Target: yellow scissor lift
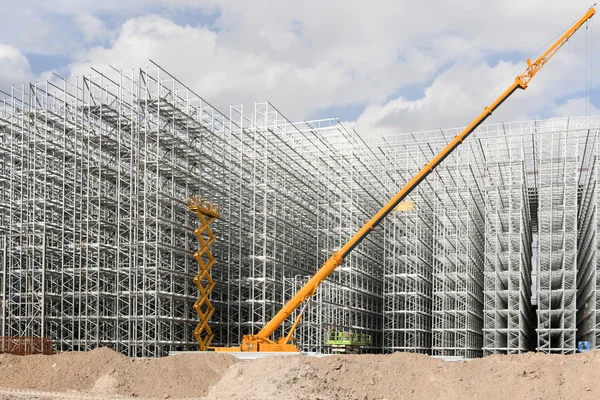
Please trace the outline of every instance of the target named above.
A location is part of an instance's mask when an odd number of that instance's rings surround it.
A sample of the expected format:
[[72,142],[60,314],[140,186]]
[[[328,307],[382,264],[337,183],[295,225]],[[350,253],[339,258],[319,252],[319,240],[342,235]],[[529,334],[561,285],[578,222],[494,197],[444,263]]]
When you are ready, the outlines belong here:
[[220,216],[220,211],[218,206],[207,200],[197,197],[192,197],[188,199],[188,208],[196,212],[201,224],[194,232],[200,243],[199,249],[195,252],[194,257],[197,261],[199,265],[199,271],[193,280],[199,290],[199,296],[194,304],[194,308],[198,315],[199,321],[193,333],[199,345],[200,351],[206,351],[214,337],[214,335],[209,325],[209,321],[215,311],[209,297],[215,285],[210,271],[216,261],[210,250],[211,246],[216,240],[211,228],[211,224]]

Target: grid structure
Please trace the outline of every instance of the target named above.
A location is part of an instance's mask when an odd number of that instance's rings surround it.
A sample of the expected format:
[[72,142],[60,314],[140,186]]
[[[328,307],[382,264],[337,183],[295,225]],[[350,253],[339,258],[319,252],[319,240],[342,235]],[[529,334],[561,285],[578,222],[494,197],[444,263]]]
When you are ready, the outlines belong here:
[[577,296],[577,340],[590,341],[591,347],[596,349],[598,343],[597,320],[597,314],[598,294],[595,289],[598,284],[598,261],[597,257],[598,245],[596,237],[597,227],[597,202],[596,183],[597,179],[596,164],[597,160],[595,156],[591,160],[588,177],[582,197],[582,211],[579,217],[580,230],[578,237],[578,257],[577,285],[580,289]]
[[[251,115],[245,115],[242,106],[232,107],[231,120],[238,121],[231,134],[240,138],[235,157],[235,169],[239,168],[231,202],[242,207],[236,211],[232,206],[230,215],[226,217],[239,233],[228,240],[235,242],[237,253],[232,256],[238,264],[228,264],[227,268],[234,277],[223,278],[224,285],[218,295],[226,299],[219,313],[222,327],[221,336],[215,334],[215,341],[223,345],[236,345],[244,334],[259,331],[288,298],[285,282],[298,276],[310,276],[360,225],[368,214],[374,210],[372,193],[381,189],[375,175],[368,169],[362,169],[356,161],[364,158],[360,152],[358,135],[345,129],[337,120],[323,120],[292,124],[269,103],[257,103]],[[341,330],[369,331],[374,339],[374,348],[381,346],[381,272],[378,260],[382,257],[376,239],[362,244],[329,279],[348,295],[320,295],[327,306],[323,306],[323,320]],[[305,343],[312,348],[322,347],[315,333],[306,336]],[[275,337],[284,336],[292,321],[280,327]],[[337,297],[336,302],[327,299]]]
[[[186,198],[199,195],[221,206],[222,217],[214,223],[215,287],[210,298],[216,310],[211,321],[215,345],[236,345],[244,334],[257,332],[284,302],[283,279],[311,275],[334,247],[342,243],[377,207],[383,187],[368,158],[373,158],[355,132],[346,130],[337,120],[316,121],[293,125],[269,103],[257,103],[247,113],[242,106],[232,107],[227,117],[157,65],[125,73],[116,70],[55,82],[32,83],[4,94],[0,108],[0,199],[0,234],[2,249],[2,328],[4,336],[52,336],[57,350],[83,350],[103,345],[134,356],[160,356],[171,350],[195,349],[192,333],[198,319],[192,309],[198,292],[192,281],[199,269],[192,255],[197,246],[193,230],[197,220],[187,209]],[[345,302],[335,293],[336,307],[329,307],[330,320],[342,327],[371,330],[377,347],[381,344],[381,235],[361,245],[331,280],[350,294]]]
[[533,349],[535,342],[531,301],[532,244],[531,221],[525,166],[523,137],[509,137],[487,141],[485,225],[484,304],[484,355],[499,353],[510,354],[525,352]]
[[[304,351],[323,353],[331,353],[333,349],[325,343],[328,332],[333,331],[368,334],[372,341],[371,345],[363,347],[361,351],[375,353],[381,351],[381,342],[377,343],[377,337],[381,336],[381,326],[373,325],[374,321],[379,321],[381,317],[381,302],[378,298],[374,301],[372,296],[365,296],[358,291],[333,281],[324,281],[320,286],[314,297],[307,302],[304,309],[300,308],[291,313],[290,322],[295,321],[299,313],[302,312],[302,317],[294,335],[298,340],[298,346]],[[310,277],[297,276],[293,278],[286,278],[284,284],[287,301],[307,282]]]
[[[319,199],[318,226],[318,237],[319,263],[322,264],[331,254],[339,249],[379,208],[384,197],[384,186],[379,175],[366,165],[373,155],[365,151],[365,146],[355,132],[348,131],[338,124],[335,130],[325,128],[324,121],[320,121],[320,134],[328,141],[327,152],[323,157],[327,164],[326,169],[331,180],[335,185],[328,188],[327,194]],[[370,334],[372,338],[372,348],[380,351],[382,340],[382,276],[383,254],[383,230],[375,230],[371,235],[354,249],[344,262],[328,279],[332,283],[323,294],[323,323],[325,327],[343,331]]]
[[[313,166],[318,177],[310,183],[318,187],[319,195],[314,204],[318,206],[313,212],[317,222],[317,229],[313,234],[317,241],[317,262],[319,267],[335,251],[344,244],[381,205],[384,183],[374,169],[382,165],[355,132],[348,130],[334,118],[290,125],[295,142],[292,146]],[[382,297],[382,231],[376,231],[369,239],[360,244],[319,290],[316,297],[311,303],[311,308],[320,307],[321,329],[304,334],[309,324],[305,317],[299,331],[307,348],[329,350],[323,347],[325,335],[328,329],[371,334],[372,340],[371,351],[381,351]]]
[[[316,218],[313,209],[319,187],[309,185],[310,179],[301,179],[316,174],[316,170],[290,148],[295,139],[288,133],[290,122],[268,103],[257,103],[249,116],[245,115],[242,107],[232,107],[231,116],[232,121],[238,121],[238,127],[231,132],[240,138],[239,147],[235,149],[240,171],[238,176],[239,196],[232,204],[232,212],[239,212],[238,265],[227,265],[235,279],[222,277],[220,282],[227,282],[226,298],[236,297],[236,302],[223,301],[231,311],[221,313],[229,328],[216,337],[216,342],[223,345],[238,344],[243,335],[258,332],[279,309],[283,301],[284,279],[300,274],[305,275],[314,273],[317,267],[316,252]],[[282,336],[284,331],[280,329],[275,335]],[[231,314],[232,307],[237,307]]]
[[598,235],[598,219],[597,212],[599,199],[597,186],[598,180],[598,137],[594,135],[591,139],[589,157],[581,165],[587,165],[587,177],[580,179],[581,195],[578,224],[577,283],[578,290],[577,297],[577,341],[589,341],[592,348],[597,349],[600,342],[599,318],[598,307],[600,303],[600,293],[597,289],[600,285],[600,281],[598,253],[599,248]]
[[[412,201],[414,206],[411,210],[394,212],[386,218],[384,231],[385,255],[384,261],[383,352],[405,351],[431,354],[432,338],[432,297],[434,196],[432,178],[423,181],[408,197],[405,201]],[[432,147],[427,145],[421,146],[417,138],[411,134],[409,140],[396,143],[399,137],[383,138],[378,142],[370,144],[382,154],[385,166],[382,176],[387,176],[388,182],[386,186],[389,191],[385,198],[391,198],[413,175],[423,165],[441,148],[434,143]]]
[[432,268],[433,214],[431,204],[425,193],[425,189],[420,189],[411,195],[415,203],[414,209],[406,211],[394,212],[388,219],[386,223],[384,273],[384,305],[383,309],[384,319],[383,331],[384,339],[383,347],[386,352],[405,351],[429,354],[431,350],[432,304]]
[[566,132],[549,135],[544,141],[539,141],[538,151],[540,156],[538,162],[539,179],[538,228],[539,245],[537,298],[538,302],[537,316],[538,350],[553,353],[575,353],[576,345],[577,241],[578,171],[578,142],[569,137]]
[[424,195],[415,196],[416,206],[412,210],[399,212],[390,217],[387,226],[384,278],[384,305],[383,310],[384,320],[383,331],[385,352],[408,351],[429,354],[431,350],[432,262],[433,221],[431,208]]
[[[322,289],[326,287],[331,283],[324,281],[319,288],[315,295],[311,298],[299,309],[294,310],[290,317],[291,321],[295,321],[301,311],[303,313],[300,321],[293,336],[298,340],[297,345],[301,350],[311,352],[326,353],[327,351],[325,344],[326,334],[328,328],[323,322],[323,302]],[[290,300],[297,292],[310,278],[310,276],[298,276],[284,279],[284,301]],[[291,327],[292,322],[287,328]]]
[[433,301],[432,351],[434,355],[467,358],[480,357],[482,349],[483,309],[483,270],[484,248],[484,198],[481,190],[480,177],[469,168],[471,155],[468,146],[447,159],[444,166],[437,171],[434,182],[434,187],[437,193],[434,209]]
[[[197,267],[191,255],[195,246],[192,228],[194,224],[185,200],[203,187],[221,179],[223,162],[218,147],[223,126],[213,109],[157,66],[125,74],[114,71],[111,78],[98,73],[57,83],[33,83],[13,90],[0,104],[0,140],[2,151],[2,197],[4,201],[0,227],[4,245],[2,291],[3,335],[51,337],[57,350],[83,350],[102,345],[135,356],[157,356],[169,349],[192,348],[191,334],[196,321],[192,307],[197,294],[192,282]],[[216,190],[211,196],[218,202],[223,198]]]
[[[600,117],[586,117],[481,125],[453,156],[453,165],[446,160],[434,176],[429,178],[428,194],[439,206],[433,210],[436,226],[434,231],[433,294],[433,353],[448,356],[470,357],[494,353],[521,352],[533,348],[545,352],[571,353],[575,351],[575,340],[592,340],[597,331],[595,304],[599,282],[595,277],[596,221],[595,160]],[[468,225],[474,215],[468,203],[485,214],[482,222],[477,222],[477,226],[485,227],[484,277],[471,280],[475,287],[466,291],[476,301],[471,320],[478,326],[480,313],[477,298],[480,284],[484,289],[483,347],[476,345],[467,353],[456,347],[455,329],[440,329],[436,322],[445,319],[447,327],[454,327],[455,316],[461,313],[441,311],[447,293],[457,299],[453,289],[435,290],[436,278],[454,285],[453,274],[440,271],[441,264],[437,257],[450,247],[439,235],[445,222],[457,223],[459,227]],[[459,128],[389,136],[370,141],[371,146],[384,150],[390,171],[394,171],[393,152],[402,149],[408,152],[399,159],[414,158],[423,155],[430,157],[459,132]],[[452,214],[458,204],[443,205],[449,197],[445,188],[461,192],[463,213]],[[436,353],[436,336],[441,339],[445,336],[451,338]],[[423,161],[413,161],[413,173]],[[467,182],[468,191],[460,190],[462,181]],[[511,243],[501,251],[493,247]],[[464,269],[469,264],[461,261],[456,264]],[[565,201],[567,211],[558,213]],[[572,245],[574,235],[578,235],[578,244]],[[579,226],[572,222],[579,214]],[[573,318],[577,314],[577,335]],[[497,232],[499,222],[505,232]],[[571,263],[579,261],[579,269]],[[479,276],[478,271],[466,275]],[[501,206],[502,214],[496,216]],[[577,275],[577,283],[571,284]],[[576,300],[576,308],[570,305]],[[477,339],[478,332],[471,337]]]
[[[214,288],[209,299],[216,309],[211,322],[215,345],[237,345],[244,334],[256,333],[306,279],[402,186],[419,168],[459,132],[459,128],[375,138],[367,142],[335,119],[292,123],[270,103],[256,103],[253,107],[233,106],[225,116],[166,71],[155,65],[127,72],[113,70],[65,80],[26,84],[0,96],[0,244],[2,336],[12,337],[51,337],[56,350],[84,350],[104,345],[133,356],[161,356],[172,350],[196,349],[192,333],[198,321],[192,306],[198,295],[193,279],[199,268],[192,255],[198,245],[193,230],[197,223],[185,200],[198,195],[220,205],[222,217],[214,223]],[[349,255],[312,299],[299,331],[308,350],[325,351],[324,336],[329,328],[372,335],[371,351],[410,351],[468,358],[499,352],[521,352],[534,347],[544,352],[574,353],[576,341],[586,337],[596,346],[597,322],[597,138],[600,121],[597,117],[483,125],[411,194],[415,209],[391,215]],[[539,256],[531,262],[532,232],[538,235]],[[288,321],[273,336],[282,336],[293,321]],[[537,299],[537,322],[528,299]]]

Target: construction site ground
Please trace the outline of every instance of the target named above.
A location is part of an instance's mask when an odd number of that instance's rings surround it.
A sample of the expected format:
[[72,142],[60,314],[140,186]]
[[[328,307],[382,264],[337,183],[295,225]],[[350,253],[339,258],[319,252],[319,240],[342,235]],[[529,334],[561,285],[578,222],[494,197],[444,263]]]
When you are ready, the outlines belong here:
[[210,353],[202,354],[194,353],[154,359],[128,358],[105,347],[89,352],[74,352],[45,356],[41,355],[31,356],[0,355],[0,399],[185,399],[322,399],[486,399],[600,399],[600,350],[574,355],[551,355],[535,353],[516,355],[495,355],[469,361],[448,362],[423,355],[400,353],[388,355],[350,355],[323,357],[312,357],[303,355],[285,356],[270,356],[250,361],[241,361],[227,354]]

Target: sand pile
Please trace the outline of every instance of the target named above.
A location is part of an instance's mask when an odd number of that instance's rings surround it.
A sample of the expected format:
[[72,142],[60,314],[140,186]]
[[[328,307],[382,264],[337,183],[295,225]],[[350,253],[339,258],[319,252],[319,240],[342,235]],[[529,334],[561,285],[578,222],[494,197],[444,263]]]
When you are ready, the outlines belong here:
[[185,355],[155,359],[135,359],[126,357],[107,348],[101,348],[88,352],[62,353],[50,356],[26,356],[0,355],[0,388],[31,389],[54,392],[85,391],[101,394],[113,394],[156,398],[199,397],[207,392],[208,388],[218,381],[227,368],[239,361],[233,357],[225,354],[196,355]]
[[[227,354],[191,354],[152,360],[130,359],[107,349],[99,349],[88,353],[67,353],[51,356],[30,356],[24,357],[0,355],[0,388],[31,389],[52,392],[83,392],[102,399],[119,395],[152,398],[198,398],[208,393],[206,400],[237,399],[318,399],[323,400],[346,399],[429,399],[433,398],[456,399],[600,399],[600,351],[568,356],[536,354],[532,353],[512,356],[493,356],[467,362],[446,362],[421,355],[398,353],[391,355],[354,355],[317,358],[305,356],[273,356],[242,363]],[[18,394],[25,397],[0,397],[24,399],[43,398]]]
[[592,352],[587,354],[567,356],[536,354],[531,353],[517,356],[493,356],[467,362],[446,362],[421,355],[398,353],[391,355],[354,355],[339,357],[316,358],[297,356],[286,358],[269,358],[233,365],[210,391],[209,399],[255,399],[276,398],[284,400],[293,399],[430,399],[434,398],[455,399],[599,399],[600,393],[600,352]]
[[339,398],[334,394],[329,392],[326,377],[318,376],[319,372],[310,365],[310,361],[320,360],[310,360],[305,356],[287,356],[283,357],[271,356],[249,362],[240,363],[230,368],[216,385],[211,388],[207,400],[260,399],[276,399],[281,400],[304,399],[326,400]]

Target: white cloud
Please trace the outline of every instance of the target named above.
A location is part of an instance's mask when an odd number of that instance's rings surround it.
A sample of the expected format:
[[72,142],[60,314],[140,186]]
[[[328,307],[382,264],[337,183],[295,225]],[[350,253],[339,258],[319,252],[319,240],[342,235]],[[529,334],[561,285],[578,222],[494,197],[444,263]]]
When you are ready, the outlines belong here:
[[[513,82],[515,76],[525,71],[526,64],[501,61],[496,64],[489,65],[483,57],[475,57],[465,62],[458,62],[440,73],[426,89],[420,99],[408,100],[400,96],[383,103],[370,105],[355,122],[348,123],[363,135],[367,136],[465,126],[494,99]],[[573,38],[544,67],[531,81],[527,90],[515,92],[486,122],[496,122],[562,116],[577,116],[585,114],[585,108],[581,105],[582,100],[568,100],[585,89],[586,58],[592,55],[585,50],[586,42],[585,32]],[[591,114],[598,110],[591,108]]]
[[[363,112],[354,125],[356,130],[366,136],[370,136],[464,126],[496,98],[511,84],[520,64],[500,62],[493,67],[481,61],[480,63],[456,64],[439,75],[430,86],[426,88],[422,97],[412,101],[399,97],[380,105],[371,105]],[[568,101],[563,107],[556,108],[562,96],[572,94],[579,87],[575,85],[579,78],[568,73],[572,67],[580,68],[580,63],[567,56],[554,60],[531,81],[526,91],[517,90],[486,122],[494,122],[536,118],[573,111],[579,103]]]
[[214,62],[216,34],[206,28],[196,28],[180,26],[163,17],[152,15],[128,20],[123,24],[117,37],[109,47],[97,46],[83,52],[77,56],[78,60],[70,66],[71,75],[80,75],[89,73],[89,66],[103,70],[109,65],[125,70],[147,66],[149,59],[175,66],[183,65],[185,70],[199,72],[193,74],[195,81],[205,69],[217,67]]
[[99,18],[91,14],[87,13],[80,13],[75,16],[75,20],[78,28],[83,35],[86,41],[102,40],[106,38],[112,36],[110,32],[106,27],[103,21]]
[[29,63],[26,57],[17,49],[13,47],[1,44],[0,45],[0,65],[3,65],[0,69],[0,89],[1,89],[7,92],[12,84],[19,85],[26,82],[31,79],[31,75]]
[[[7,2],[8,25],[0,27],[0,36],[24,51],[76,54],[69,71],[73,75],[88,74],[90,66],[106,71],[109,64],[125,70],[146,66],[150,57],[227,114],[229,104],[269,100],[291,119],[304,119],[321,109],[367,106],[356,125],[361,133],[386,132],[462,125],[484,106],[499,85],[516,72],[516,61],[541,48],[590,6],[585,0],[507,0],[500,2],[484,2],[477,0],[433,0],[426,2],[372,0],[367,8],[360,0],[305,1],[301,2],[254,0],[251,7],[243,0],[161,0],[103,1],[59,0],[52,2],[31,0],[25,20],[28,25],[46,21],[27,44],[10,32],[18,32],[10,15],[23,17],[24,9]],[[536,79],[526,93],[513,96],[493,118],[519,119],[550,113],[567,98],[581,92],[585,34],[579,33]],[[168,17],[188,11],[206,11],[217,16],[215,24],[185,19],[186,24],[177,24]],[[103,46],[88,48],[91,40],[112,38]],[[77,26],[61,27],[61,17]],[[116,23],[119,27],[111,32],[106,29]],[[163,15],[144,15],[151,12]]]
[[592,105],[587,98],[582,97],[578,97],[569,99],[563,104],[557,106],[553,113],[555,117],[571,117],[586,116],[591,115],[593,116],[600,115],[600,110]]
[[89,73],[89,66],[101,69],[109,64],[125,70],[148,64],[148,59],[154,60],[210,101],[226,112],[230,103],[251,103],[255,101],[269,100],[291,117],[303,118],[312,110],[333,106],[372,101],[385,101],[400,85],[423,81],[431,75],[439,62],[417,49],[408,48],[399,62],[393,57],[383,61],[363,49],[361,57],[374,60],[361,66],[345,63],[327,54],[320,55],[316,54],[302,62],[268,54],[269,49],[287,47],[286,40],[294,41],[293,25],[289,25],[283,39],[268,45],[265,51],[253,48],[244,49],[231,42],[227,34],[218,34],[204,27],[181,26],[166,18],[158,16],[147,16],[127,20],[116,38],[108,47],[95,47],[80,54],[77,62],[71,65],[71,74],[78,75]]
[[474,65],[462,64],[457,64],[440,74],[430,86],[426,88],[422,97],[411,101],[400,97],[393,99],[382,105],[370,105],[356,121],[355,128],[364,135],[368,136],[460,126],[466,123],[477,112],[481,110],[490,94],[494,92],[498,82],[503,80],[512,74],[515,68],[514,64],[501,62],[495,68],[483,63]]

